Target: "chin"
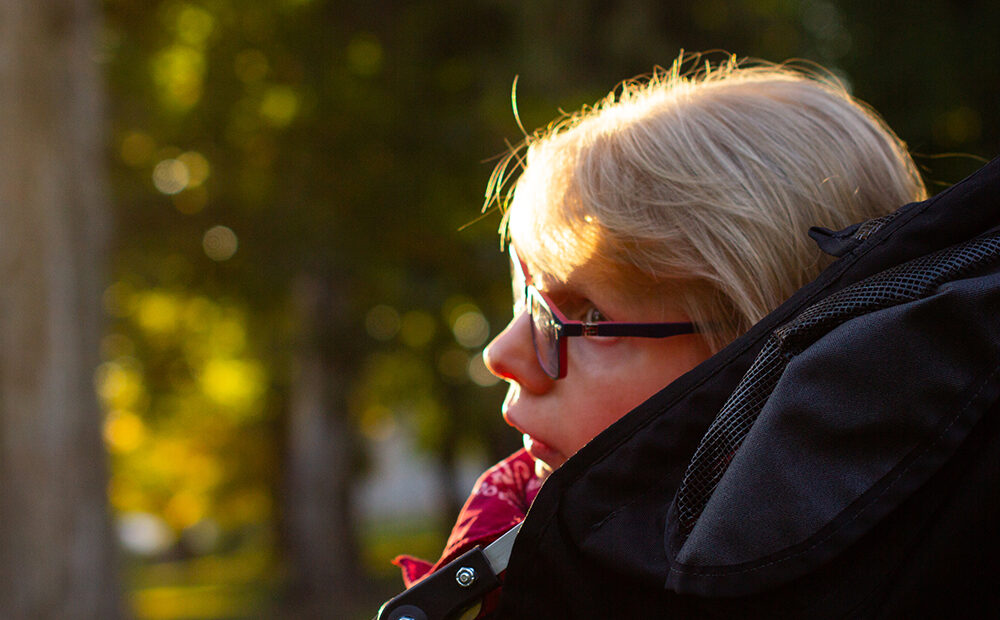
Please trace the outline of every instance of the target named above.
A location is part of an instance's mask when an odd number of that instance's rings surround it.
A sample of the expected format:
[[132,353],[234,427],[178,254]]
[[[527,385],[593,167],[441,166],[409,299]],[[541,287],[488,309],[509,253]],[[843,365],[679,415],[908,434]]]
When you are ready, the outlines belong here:
[[540,460],[535,459],[535,475],[543,480],[547,478],[552,472],[553,468],[546,463]]

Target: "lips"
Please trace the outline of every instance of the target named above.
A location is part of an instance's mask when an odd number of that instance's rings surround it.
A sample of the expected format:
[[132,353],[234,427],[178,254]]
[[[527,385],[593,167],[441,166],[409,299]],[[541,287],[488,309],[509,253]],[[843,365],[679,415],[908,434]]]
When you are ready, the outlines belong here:
[[[536,473],[541,476],[545,475],[562,464],[567,459],[560,451],[526,432],[525,427],[518,418],[518,411],[517,403],[521,395],[520,386],[515,382],[511,382],[501,410],[505,422],[522,433],[525,450],[536,460]],[[544,474],[539,470],[546,470]]]
[[508,390],[501,407],[501,413],[506,422],[510,425],[513,426],[513,425],[508,418],[508,411],[518,398],[520,391],[520,387],[518,383],[510,381],[508,385]]
[[562,464],[566,459],[559,451],[552,447],[526,433],[523,436],[523,444],[527,452],[535,459],[547,465],[550,469],[554,469]]

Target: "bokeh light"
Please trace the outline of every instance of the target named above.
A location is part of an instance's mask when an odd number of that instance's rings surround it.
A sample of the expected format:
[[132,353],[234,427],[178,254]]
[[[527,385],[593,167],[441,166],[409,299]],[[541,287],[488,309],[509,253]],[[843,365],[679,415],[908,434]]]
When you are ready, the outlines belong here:
[[103,433],[106,444],[113,453],[127,453],[138,449],[143,443],[147,435],[146,428],[141,418],[132,411],[115,409],[109,413],[104,424]]
[[173,195],[178,193],[186,188],[190,180],[190,173],[186,164],[182,161],[178,159],[166,159],[159,162],[154,168],[152,176],[153,183],[157,190],[166,195]]
[[254,406],[260,399],[264,388],[263,381],[265,374],[259,364],[248,360],[219,358],[213,358],[205,364],[199,377],[199,384],[205,395],[214,402],[241,416],[257,413]]
[[347,46],[347,59],[350,69],[355,73],[362,76],[371,76],[376,74],[381,70],[383,62],[383,49],[381,43],[372,33],[362,33],[355,36]]
[[456,317],[452,325],[452,330],[455,338],[458,343],[467,348],[474,348],[482,346],[486,341],[489,336],[489,323],[480,311],[476,307],[463,312]]
[[469,378],[476,384],[480,386],[486,387],[494,385],[498,383],[500,379],[491,373],[485,364],[481,354],[477,354],[471,356],[468,362],[467,371]]
[[209,175],[210,171],[210,165],[208,161],[201,153],[194,151],[188,151],[178,156],[176,159],[185,166],[187,174],[187,182],[184,188],[195,188],[200,186],[205,182]]
[[151,159],[156,148],[156,144],[154,139],[146,133],[139,131],[129,131],[121,141],[120,150],[121,158],[123,162],[132,167],[138,167],[146,165]]
[[161,101],[166,109],[177,112],[186,111],[199,102],[203,91],[203,79],[206,68],[206,60],[203,52],[188,45],[179,44],[167,47],[158,53],[152,61],[152,67],[154,80],[158,87]]
[[936,141],[942,145],[951,146],[956,146],[977,140],[981,137],[982,119],[979,113],[973,108],[966,106],[959,106],[949,110],[937,118],[933,127],[933,134]]
[[205,44],[214,27],[215,19],[209,11],[193,4],[184,4],[177,12],[175,28],[179,39],[186,44],[197,47]]
[[157,516],[148,513],[138,512],[131,512],[120,515],[117,524],[118,536],[124,547],[135,554],[149,556],[164,552],[174,541],[174,535],[165,522]]
[[165,334],[176,330],[180,316],[181,308],[176,297],[165,291],[153,289],[136,296],[135,318],[140,327],[146,332],[155,335]]
[[230,259],[236,252],[238,248],[238,239],[235,233],[229,227],[218,225],[205,232],[202,243],[204,253],[212,260],[221,262]]
[[288,86],[273,86],[266,91],[261,101],[260,108],[260,114],[271,125],[279,128],[287,126],[297,115],[300,104],[298,93],[292,88]]

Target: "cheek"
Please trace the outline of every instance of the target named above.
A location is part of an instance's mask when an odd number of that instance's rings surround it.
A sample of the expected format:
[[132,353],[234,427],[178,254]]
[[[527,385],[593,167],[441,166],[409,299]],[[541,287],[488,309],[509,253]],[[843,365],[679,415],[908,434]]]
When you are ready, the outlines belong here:
[[577,401],[577,407],[572,415],[572,423],[564,426],[566,445],[560,447],[567,454],[574,453],[607,428],[645,400],[663,386],[657,383],[658,387],[652,387],[643,382],[628,384],[626,388],[621,384],[605,384],[588,394],[581,394]]
[[605,352],[603,369],[587,377],[588,387],[579,394],[580,405],[575,450],[580,448],[603,430],[709,356],[708,350],[699,337],[683,337],[686,341],[679,339],[673,342],[663,341],[637,341],[621,342],[609,347]]
[[616,387],[606,390],[599,396],[590,400],[590,410],[583,425],[586,428],[582,438],[585,443],[622,417],[636,406],[645,400],[646,396],[633,386],[628,389],[621,389],[621,385]]
[[630,374],[621,381],[609,386],[603,391],[599,400],[606,413],[602,416],[606,427],[639,405],[670,382],[661,375],[650,372]]
[[585,387],[578,387],[573,399],[575,406],[566,408],[572,411],[572,423],[564,426],[571,444],[570,452],[576,451],[617,420],[640,404],[666,384],[662,377],[646,369],[638,375],[629,372],[620,366],[608,365],[601,372],[590,374],[585,381]]

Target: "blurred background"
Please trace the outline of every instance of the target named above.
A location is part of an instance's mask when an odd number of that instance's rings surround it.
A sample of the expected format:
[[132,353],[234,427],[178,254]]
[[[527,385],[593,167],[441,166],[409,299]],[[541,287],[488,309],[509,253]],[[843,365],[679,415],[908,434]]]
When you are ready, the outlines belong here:
[[882,114],[912,149],[933,193],[969,174],[1000,150],[997,98],[1000,85],[1000,4],[989,0],[907,2],[846,0],[555,1],[111,0],[1,1],[0,6],[0,452],[0,610],[3,617],[166,618],[330,617],[367,618],[403,585],[389,559],[404,552],[434,560],[477,473],[521,443],[497,413],[505,389],[484,368],[479,353],[510,317],[509,272],[496,235],[499,213],[480,214],[484,188],[497,157],[523,138],[510,105],[515,75],[519,116],[529,131],[606,94],[622,80],[670,64],[681,51],[720,50],[772,60],[799,58],[824,65]]

